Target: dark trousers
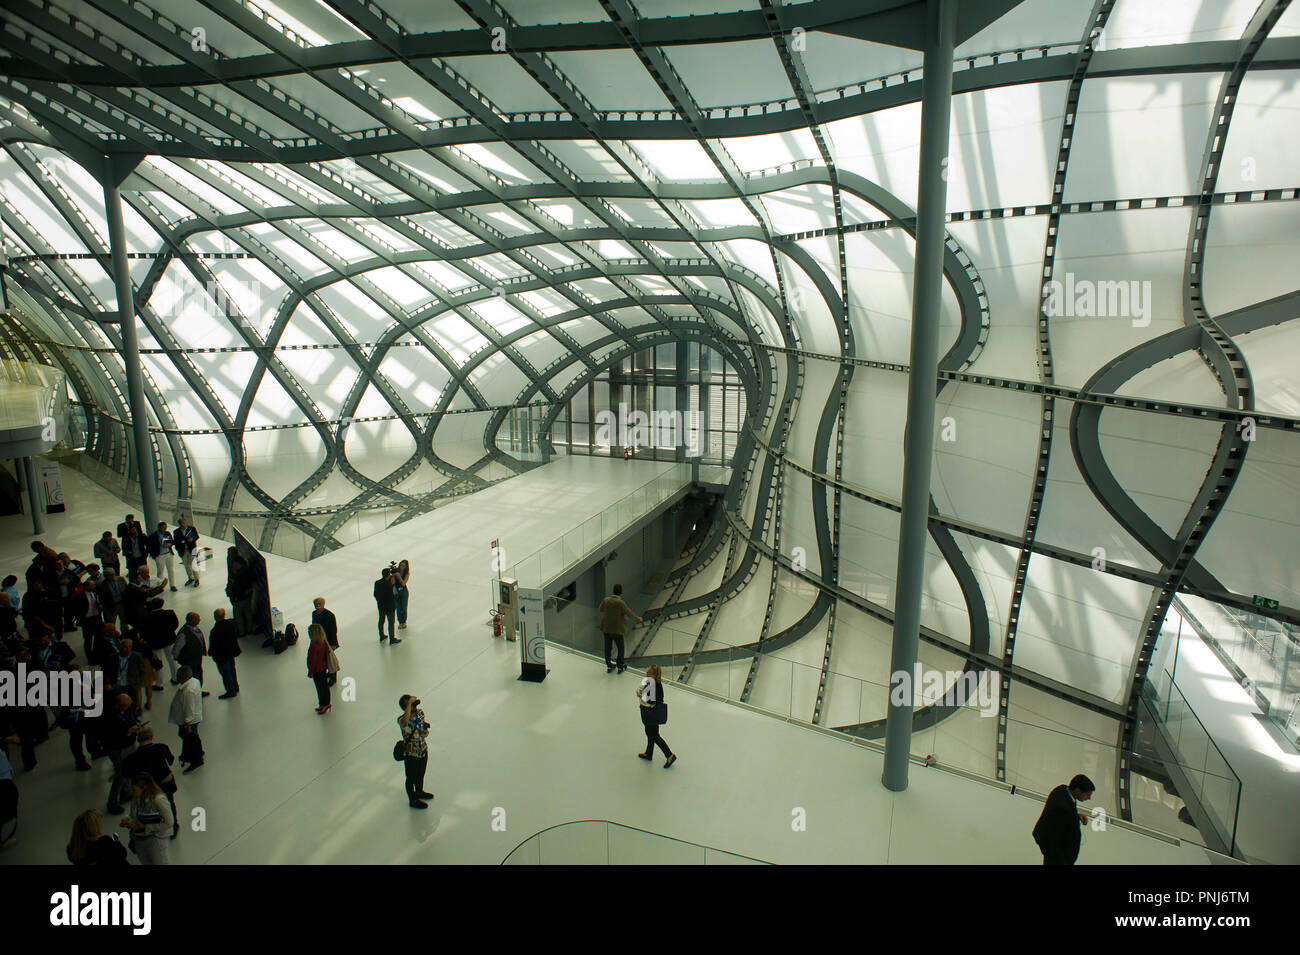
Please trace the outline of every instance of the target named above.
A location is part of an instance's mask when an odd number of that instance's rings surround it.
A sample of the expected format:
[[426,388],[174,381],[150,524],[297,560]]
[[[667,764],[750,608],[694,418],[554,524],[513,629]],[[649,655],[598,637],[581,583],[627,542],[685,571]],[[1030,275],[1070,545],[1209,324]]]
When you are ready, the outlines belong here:
[[238,632],[241,637],[253,634],[256,629],[253,613],[253,602],[251,596],[232,600],[232,613]]
[[312,674],[318,698],[318,706],[322,708],[330,704],[329,674],[326,670]]
[[611,662],[611,649],[616,642],[618,651],[617,660],[617,667],[623,668],[625,664],[625,638],[623,634],[614,634],[604,633],[604,648],[605,660],[607,667],[616,665]]
[[224,689],[227,694],[237,694],[239,690],[235,660],[233,659],[214,661],[219,674],[222,680]]
[[173,825],[173,832],[177,831],[179,827],[179,817],[174,797],[175,789],[165,793],[167,797],[172,813],[174,822]]
[[88,762],[83,751],[83,743],[85,739],[85,731],[83,719],[73,721],[69,725],[69,747],[76,765],[82,765]]
[[113,773],[108,794],[107,806],[110,812],[120,811],[121,803],[121,798],[127,779],[123,769],[123,760],[126,752],[126,748],[121,749],[110,749],[106,751],[112,765]]
[[399,623],[404,624],[407,622],[409,599],[409,590],[406,588],[399,588],[396,592],[396,615]]
[[427,755],[420,757],[406,757],[404,762],[405,768],[405,787],[409,802],[415,802],[424,790],[424,778],[427,766]]
[[104,621],[101,616],[89,616],[82,619],[83,647],[85,652],[87,664],[93,663],[96,659],[96,637]]
[[394,636],[396,611],[394,607],[385,608],[379,607],[378,630],[381,641],[384,637],[384,625],[386,620],[388,625],[388,636],[390,639]]
[[645,735],[647,739],[646,754],[652,756],[656,745],[659,747],[665,757],[671,757],[672,753],[668,746],[659,733],[659,726],[652,722],[644,724]]
[[181,750],[179,758],[182,763],[199,763],[204,761],[204,751],[198,729],[200,724],[196,723],[181,727],[179,733],[181,744]]

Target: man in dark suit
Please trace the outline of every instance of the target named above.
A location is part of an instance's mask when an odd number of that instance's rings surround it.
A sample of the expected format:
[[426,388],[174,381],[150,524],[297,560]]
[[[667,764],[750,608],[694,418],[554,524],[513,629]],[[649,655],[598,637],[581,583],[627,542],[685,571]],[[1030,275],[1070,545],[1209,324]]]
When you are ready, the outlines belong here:
[[[378,610],[378,627],[380,644],[387,638],[392,646],[403,641],[395,637],[396,591],[392,576],[392,568],[386,567],[382,569],[381,578],[374,583],[373,591]],[[384,628],[385,620],[388,624],[388,633],[385,637]]]
[[[172,684],[177,685],[176,673],[178,667],[173,651],[180,622],[174,610],[167,608],[163,599],[159,597],[149,598],[146,607],[146,616],[139,628],[145,644],[156,659],[158,652],[164,653],[170,670]],[[161,678],[162,669],[161,661],[153,663]],[[155,690],[164,688],[159,684]]]
[[208,643],[209,647],[208,652],[214,662],[223,682],[224,692],[217,698],[229,699],[238,695],[239,689],[235,659],[241,652],[238,629],[234,621],[227,618],[225,609],[219,607],[214,610],[214,625],[209,634]]
[[1080,851],[1082,826],[1087,820],[1087,815],[1079,810],[1077,802],[1090,800],[1096,788],[1087,776],[1080,774],[1072,778],[1068,785],[1059,785],[1049,793],[1042,812],[1032,832],[1033,837],[1042,852],[1044,865],[1074,865]]
[[172,838],[176,838],[179,830],[179,821],[174,796],[178,788],[171,767],[174,762],[174,757],[167,745],[154,741],[154,733],[152,728],[146,726],[137,733],[137,748],[123,758],[123,770],[128,779],[143,773],[150,775],[166,795],[171,806],[174,821]]
[[313,600],[314,608],[312,615],[312,623],[320,625],[324,629],[329,646],[333,649],[337,649],[339,645],[337,635],[337,622],[334,614],[326,608],[325,598],[318,597]]
[[159,594],[166,586],[163,582],[151,587],[146,567],[137,569],[133,574],[130,582],[124,591],[122,611],[121,615],[126,627],[138,629],[144,622],[147,616],[149,600]]
[[[207,654],[206,639],[200,627],[201,617],[197,612],[189,612],[186,617],[186,624],[179,629],[173,653],[180,668],[188,668],[195,679],[202,685],[202,669],[203,659]],[[207,691],[202,691],[203,698],[211,694]],[[180,673],[178,668],[178,678]]]
[[139,528],[139,523],[125,525],[120,545],[128,577],[132,577],[137,569],[147,566],[148,554],[145,535]]
[[117,524],[116,535],[119,540],[125,536],[128,527],[133,526],[143,537],[143,531],[142,526],[133,514],[126,514],[124,521]]
[[126,582],[110,568],[104,570],[103,579],[97,586],[97,593],[101,610],[101,615],[105,624],[115,626],[119,615],[122,613],[126,590]]

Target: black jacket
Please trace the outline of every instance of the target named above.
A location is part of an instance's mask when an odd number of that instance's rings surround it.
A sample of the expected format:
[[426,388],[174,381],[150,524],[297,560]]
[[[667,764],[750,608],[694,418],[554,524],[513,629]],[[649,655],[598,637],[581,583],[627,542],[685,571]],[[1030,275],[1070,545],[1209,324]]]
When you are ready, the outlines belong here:
[[1079,810],[1066,785],[1062,784],[1053,789],[1046,800],[1043,810],[1031,833],[1043,854],[1045,861],[1051,863],[1073,865],[1079,853],[1081,844],[1081,825],[1078,815]]
[[337,636],[337,624],[335,616],[328,608],[319,610],[313,610],[312,623],[320,625],[324,629],[328,644],[333,648],[339,647]]
[[130,583],[124,590],[121,615],[133,627],[140,627],[148,615],[147,604],[149,599],[155,596],[163,590],[165,585],[160,584],[156,587],[150,588]]
[[148,613],[138,627],[145,644],[152,650],[157,651],[173,645],[179,625],[179,621],[175,611],[164,607]]
[[129,778],[142,773],[150,775],[165,793],[175,793],[177,788],[171,767],[174,762],[174,756],[165,744],[154,742],[139,747],[123,759],[123,772]]
[[187,627],[182,628],[180,632],[184,634],[185,640],[176,656],[176,662],[181,666],[188,666],[197,676],[202,666],[202,659],[206,654],[205,640],[200,629],[191,629]]
[[129,865],[126,847],[119,841],[115,835],[104,835],[97,839],[87,844],[85,856],[81,859],[69,859],[75,866],[101,866],[112,867]]
[[223,619],[215,623],[208,635],[209,645],[208,652],[214,661],[221,661],[232,660],[242,652],[239,643],[238,625],[231,619]]
[[396,599],[394,587],[390,581],[381,577],[374,583],[374,597],[380,610],[391,610],[396,608]]
[[127,749],[134,741],[134,733],[130,733],[130,728],[135,722],[131,716],[119,714],[115,710],[103,715],[99,720],[99,738],[105,750],[114,750]]

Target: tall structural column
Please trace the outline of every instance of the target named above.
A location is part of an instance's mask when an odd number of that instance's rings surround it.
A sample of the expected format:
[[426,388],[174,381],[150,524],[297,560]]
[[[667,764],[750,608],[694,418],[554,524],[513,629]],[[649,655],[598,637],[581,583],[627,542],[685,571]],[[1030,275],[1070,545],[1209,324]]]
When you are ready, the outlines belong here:
[[[938,367],[938,340],[945,233],[946,187],[956,0],[929,0],[926,16],[913,306],[907,410],[904,443],[904,464],[891,665],[891,689],[886,722],[883,786],[894,792],[907,789],[913,713],[913,673],[917,659],[921,601],[924,578]],[[896,703],[894,689],[901,675],[905,675],[903,699]]]
[[27,456],[21,459],[20,466],[23,472],[34,536],[44,533],[44,513],[41,498],[41,492],[37,485],[35,465],[33,457]]
[[133,290],[127,261],[119,184],[135,163],[128,165],[112,157],[107,157],[105,164],[103,184],[105,208],[123,351],[122,357],[127,381],[127,397],[132,423],[134,457],[141,492],[144,527],[149,531],[156,528],[159,520],[156,471],[148,431],[148,417],[144,396]]

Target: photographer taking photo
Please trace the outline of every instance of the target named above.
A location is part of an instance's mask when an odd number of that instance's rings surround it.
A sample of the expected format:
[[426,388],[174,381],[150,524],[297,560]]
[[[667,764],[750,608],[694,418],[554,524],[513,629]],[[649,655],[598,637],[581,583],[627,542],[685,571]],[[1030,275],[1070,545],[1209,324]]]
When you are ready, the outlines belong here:
[[403,693],[398,702],[403,714],[397,719],[405,745],[405,787],[410,807],[418,809],[428,808],[423,799],[434,799],[434,794],[424,790],[424,778],[427,765],[427,746],[426,739],[429,733],[429,725],[425,716],[419,708],[421,701],[413,695]]

